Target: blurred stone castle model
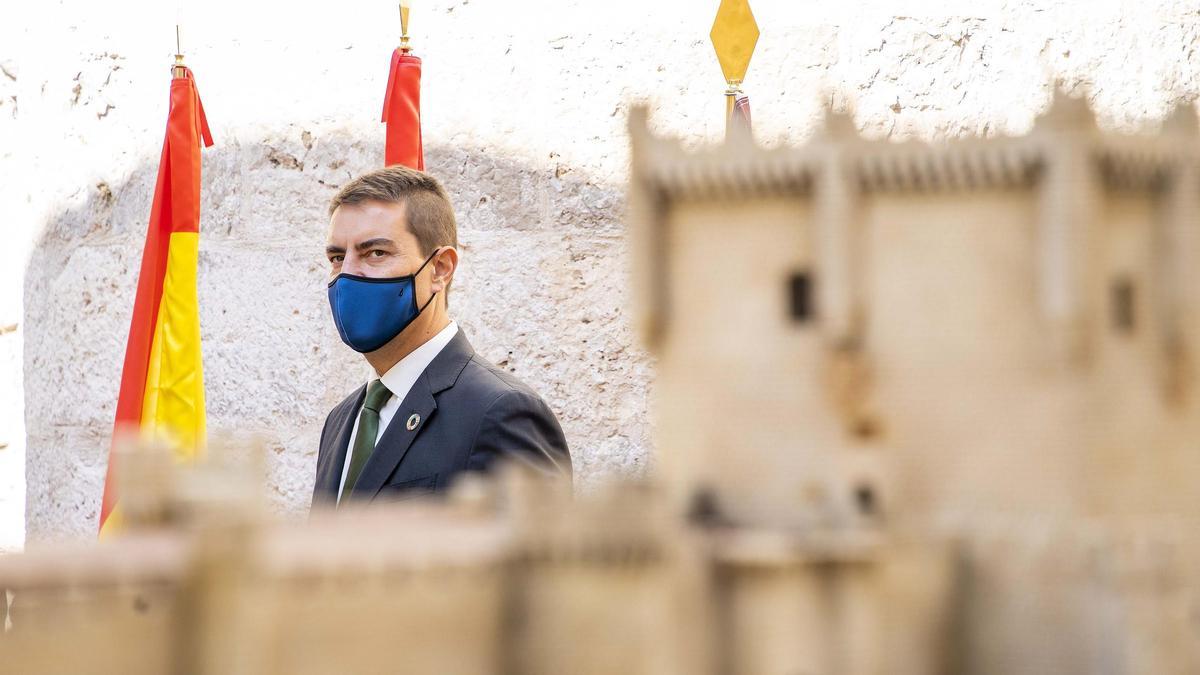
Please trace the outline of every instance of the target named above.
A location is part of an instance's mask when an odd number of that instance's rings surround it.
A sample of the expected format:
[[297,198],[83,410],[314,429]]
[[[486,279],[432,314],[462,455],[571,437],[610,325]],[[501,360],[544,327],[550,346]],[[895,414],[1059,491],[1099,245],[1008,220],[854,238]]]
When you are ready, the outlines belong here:
[[761,149],[743,138],[694,154],[648,133],[644,110],[632,116],[631,228],[637,312],[646,342],[658,356],[656,444],[661,459],[655,485],[615,484],[575,499],[514,472],[493,483],[464,483],[447,502],[413,502],[315,515],[308,525],[269,524],[260,511],[253,473],[217,462],[184,473],[147,455],[133,462],[126,508],[146,526],[126,538],[92,546],[58,547],[0,559],[0,584],[13,594],[12,628],[0,640],[0,662],[22,673],[505,673],[773,675],[867,673],[1188,673],[1200,670],[1200,549],[1194,527],[1200,501],[1200,406],[1194,365],[1200,346],[1200,144],[1193,112],[1180,109],[1153,138],[1099,134],[1085,104],[1059,96],[1029,136],[926,145],[863,141],[845,116],[831,115],[822,134],[802,148]]
[[[743,139],[697,154],[650,135],[641,116],[632,124],[634,157],[631,202],[641,326],[658,358],[656,448],[675,504],[704,495],[732,522],[799,529],[876,520],[896,539],[956,541],[951,624],[943,632],[953,672],[1022,673],[1200,673],[1200,553],[1196,528],[1200,507],[1200,408],[1196,368],[1200,345],[1200,137],[1191,105],[1178,107],[1155,136],[1119,137],[1100,133],[1085,102],[1058,94],[1027,137],[965,140],[938,144],[871,142],[858,138],[848,117],[834,114],[806,147],[763,150]],[[903,673],[885,648],[882,670]]]

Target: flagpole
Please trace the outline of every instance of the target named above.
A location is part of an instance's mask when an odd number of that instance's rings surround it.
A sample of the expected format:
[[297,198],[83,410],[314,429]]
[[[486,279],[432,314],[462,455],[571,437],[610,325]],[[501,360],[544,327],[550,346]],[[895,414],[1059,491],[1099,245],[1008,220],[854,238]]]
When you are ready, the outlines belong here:
[[186,72],[184,62],[184,57],[182,53],[180,37],[180,25],[177,23],[175,27],[177,47],[174,57],[174,63],[172,67],[172,73],[173,77],[178,78],[184,77]]
[[725,118],[726,124],[726,135],[730,135],[734,122],[734,117],[736,102],[738,97],[742,92],[738,82],[732,81],[727,81],[727,88],[725,92],[726,110]]
[[400,48],[403,53],[407,54],[411,52],[409,33],[408,29],[409,23],[409,15],[411,7],[411,0],[401,0],[399,4],[400,13],[401,29]]

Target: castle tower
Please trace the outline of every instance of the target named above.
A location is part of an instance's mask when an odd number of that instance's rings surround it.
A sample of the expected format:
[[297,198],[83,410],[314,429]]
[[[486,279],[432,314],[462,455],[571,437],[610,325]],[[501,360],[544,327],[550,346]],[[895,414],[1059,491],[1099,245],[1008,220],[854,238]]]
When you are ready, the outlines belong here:
[[868,512],[876,506],[874,487],[866,484],[856,494],[832,494],[831,481],[845,459],[833,452],[870,435],[872,423],[862,403],[866,367],[860,348],[862,294],[857,226],[857,187],[844,146],[858,142],[847,118],[833,116],[826,137],[809,152],[789,150],[763,151],[741,136],[703,156],[689,157],[673,144],[649,136],[642,112],[633,118],[634,166],[630,200],[639,318],[643,333],[660,359],[656,407],[661,463],[678,508],[714,508],[733,522],[804,526],[852,521],[854,508],[846,509],[846,499],[858,500]]

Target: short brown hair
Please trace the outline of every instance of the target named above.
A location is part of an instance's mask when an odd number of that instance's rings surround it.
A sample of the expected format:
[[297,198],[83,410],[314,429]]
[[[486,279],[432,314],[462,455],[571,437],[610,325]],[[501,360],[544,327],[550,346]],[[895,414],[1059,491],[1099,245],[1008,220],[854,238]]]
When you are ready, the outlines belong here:
[[[427,257],[441,246],[458,246],[456,219],[448,194],[439,181],[427,173],[399,165],[394,165],[366,173],[348,182],[331,200],[328,210],[330,217],[338,207],[345,204],[353,205],[369,201],[403,204],[405,208],[405,217],[409,231],[416,238],[422,256]],[[448,284],[445,291],[448,297],[449,288]]]

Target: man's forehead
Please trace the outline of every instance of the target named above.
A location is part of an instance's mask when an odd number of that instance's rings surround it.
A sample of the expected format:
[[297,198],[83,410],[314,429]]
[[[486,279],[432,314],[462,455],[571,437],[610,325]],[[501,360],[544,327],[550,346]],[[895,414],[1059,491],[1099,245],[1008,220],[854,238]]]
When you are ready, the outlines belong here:
[[402,204],[369,201],[360,203],[340,205],[331,216],[328,231],[328,241],[353,245],[363,240],[381,238],[391,239],[401,246],[411,243],[407,240],[412,236],[408,230],[405,218],[405,211]]

